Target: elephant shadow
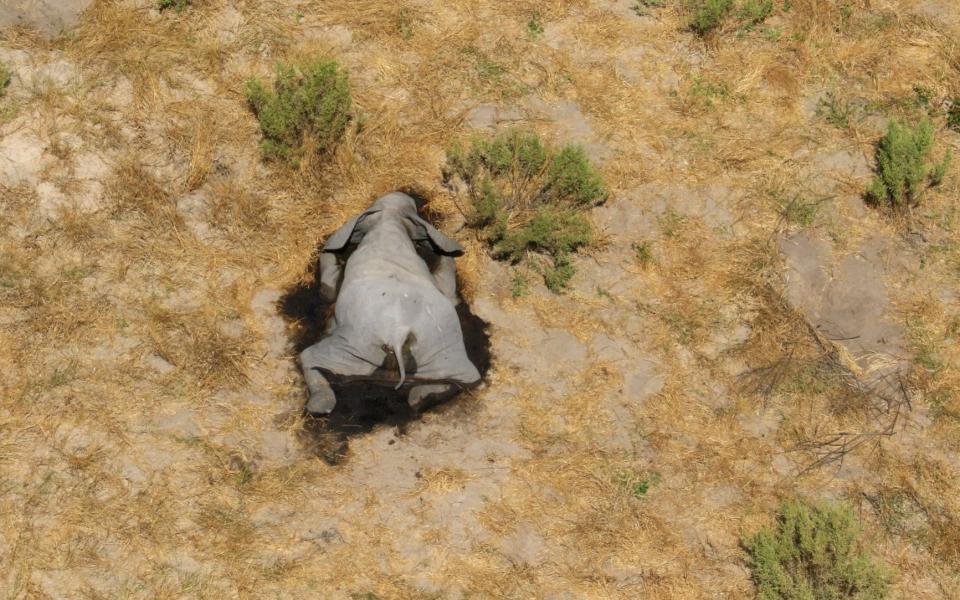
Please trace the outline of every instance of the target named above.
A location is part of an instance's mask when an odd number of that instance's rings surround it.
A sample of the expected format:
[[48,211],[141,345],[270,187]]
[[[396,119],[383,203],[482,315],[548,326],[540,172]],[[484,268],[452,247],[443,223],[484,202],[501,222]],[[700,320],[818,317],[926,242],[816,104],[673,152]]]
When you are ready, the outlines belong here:
[[[351,437],[367,433],[382,425],[396,427],[401,434],[405,432],[407,425],[425,411],[444,410],[469,391],[458,391],[432,400],[429,405],[416,411],[412,410],[407,403],[407,387],[396,390],[390,387],[367,382],[330,382],[337,400],[336,406],[331,414],[323,417],[313,417],[304,409],[304,420],[299,439],[309,451],[331,464],[337,464],[346,457]],[[277,302],[279,312],[286,321],[294,356],[298,356],[301,351],[322,339],[329,319],[333,314],[333,305],[321,301],[319,257],[323,242],[316,247],[308,276],[303,282],[289,287]],[[489,324],[473,313],[464,300],[456,307],[468,357],[485,379],[491,363]]]

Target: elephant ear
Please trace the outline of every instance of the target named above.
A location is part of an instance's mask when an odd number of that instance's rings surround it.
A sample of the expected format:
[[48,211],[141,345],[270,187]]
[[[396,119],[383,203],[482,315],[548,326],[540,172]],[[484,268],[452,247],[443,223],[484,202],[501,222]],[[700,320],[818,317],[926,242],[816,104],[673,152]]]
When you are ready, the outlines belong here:
[[418,215],[411,215],[410,217],[417,227],[424,230],[431,243],[435,251],[439,254],[456,257],[464,254],[464,248],[456,241],[446,236]]
[[342,250],[350,241],[356,227],[361,220],[368,213],[363,213],[354,217],[349,220],[329,237],[323,248],[323,252],[336,252]]

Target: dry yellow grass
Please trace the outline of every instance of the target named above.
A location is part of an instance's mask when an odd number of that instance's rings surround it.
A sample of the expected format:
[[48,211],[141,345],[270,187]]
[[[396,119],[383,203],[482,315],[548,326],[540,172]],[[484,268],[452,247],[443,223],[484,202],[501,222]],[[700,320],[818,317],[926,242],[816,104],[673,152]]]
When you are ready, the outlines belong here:
[[[896,570],[893,597],[953,598],[960,595],[960,469],[955,460],[960,430],[958,187],[956,172],[928,195],[916,224],[897,223],[859,204],[873,147],[887,117],[917,115],[914,86],[929,88],[938,102],[959,93],[958,9],[946,2],[794,0],[754,32],[729,24],[705,41],[685,29],[689,14],[680,2],[639,18],[625,1],[440,1],[196,0],[183,13],[154,11],[152,0],[95,0],[75,30],[51,42],[23,30],[0,33],[0,50],[16,52],[17,80],[0,104],[0,141],[24,138],[42,148],[33,179],[0,181],[0,589],[4,597],[645,598],[742,598],[753,593],[739,540],[769,520],[783,497],[841,498],[854,503],[882,559]],[[346,461],[331,467],[301,445],[303,390],[273,301],[307,274],[316,244],[379,193],[407,185],[424,191],[432,214],[452,232],[462,221],[452,196],[439,185],[444,148],[467,131],[471,108],[488,104],[517,110],[519,120],[552,140],[578,135],[607,150],[600,165],[616,208],[605,245],[578,259],[582,275],[566,295],[510,296],[511,273],[460,230],[469,254],[458,262],[463,293],[492,324],[494,363],[485,388],[398,431],[386,426],[352,438]],[[804,228],[786,217],[776,191],[828,197],[810,224],[844,254],[877,234],[895,240],[905,264],[923,259],[922,271],[891,260],[887,285],[912,352],[927,359],[910,375],[913,405],[894,433],[858,447],[844,461],[805,471],[820,455],[804,442],[835,431],[869,431],[876,419],[842,381],[803,378],[805,366],[826,364],[847,378],[853,370],[824,346],[783,296],[778,236]],[[332,158],[297,171],[260,162],[258,127],[243,98],[248,76],[269,77],[277,60],[321,54],[350,68],[356,119]],[[782,360],[787,366],[779,386],[746,386],[743,373]],[[837,127],[816,111],[826,91],[843,107],[867,107]],[[589,132],[536,108],[574,101]],[[650,239],[656,260],[648,269],[635,266],[629,239]],[[642,363],[663,383],[640,394],[632,377]],[[941,129],[936,152],[958,144],[957,135]],[[854,166],[829,164],[838,151]],[[538,348],[546,339],[573,349]],[[910,227],[928,239],[911,243]]]

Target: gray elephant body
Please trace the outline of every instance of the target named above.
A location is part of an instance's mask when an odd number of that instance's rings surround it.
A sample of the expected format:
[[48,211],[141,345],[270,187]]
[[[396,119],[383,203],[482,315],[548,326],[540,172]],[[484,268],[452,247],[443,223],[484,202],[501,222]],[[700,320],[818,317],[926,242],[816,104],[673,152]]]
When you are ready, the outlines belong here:
[[[301,352],[301,363],[310,394],[307,410],[315,414],[329,413],[335,405],[335,398],[326,376],[331,375],[343,380],[362,380],[402,386],[406,381],[413,384],[408,397],[410,404],[416,406],[429,395],[445,393],[455,386],[466,386],[479,382],[480,374],[468,358],[456,309],[455,269],[452,258],[463,253],[462,248],[419,217],[414,200],[405,194],[393,193],[380,198],[366,211],[348,222],[329,239],[321,256],[321,292],[327,299],[336,301],[333,325],[325,339]],[[432,272],[425,257],[437,265]],[[349,253],[344,266],[342,256]]]

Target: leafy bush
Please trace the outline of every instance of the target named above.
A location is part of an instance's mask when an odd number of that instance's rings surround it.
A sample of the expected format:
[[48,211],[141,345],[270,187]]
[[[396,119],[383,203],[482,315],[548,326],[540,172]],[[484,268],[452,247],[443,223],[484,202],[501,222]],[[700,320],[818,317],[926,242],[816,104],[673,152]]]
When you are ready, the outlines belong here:
[[605,186],[580,146],[568,144],[556,151],[545,146],[534,132],[510,130],[491,138],[475,138],[467,145],[457,144],[447,151],[446,181],[457,178],[465,184],[469,200],[468,225],[478,230],[491,249],[494,257],[516,263],[526,259],[541,272],[548,287],[555,292],[562,289],[575,272],[569,255],[594,241],[593,226],[583,213],[589,208],[603,202],[607,196]]
[[173,9],[180,12],[186,8],[191,2],[191,0],[158,0],[158,6],[157,4],[159,10]]
[[886,596],[890,578],[883,569],[872,560],[859,541],[860,530],[851,509],[840,505],[811,506],[798,502],[790,502],[783,505],[775,529],[764,528],[744,543],[750,556],[750,567],[760,600],[880,600]]
[[691,29],[700,35],[704,35],[717,28],[721,23],[723,19],[730,11],[733,5],[733,0],[700,0],[695,7],[693,17],[690,25]]
[[259,120],[264,139],[260,146],[266,158],[287,161],[296,166],[309,153],[321,155],[331,152],[344,133],[350,120],[351,96],[347,72],[333,60],[294,64],[279,63],[272,91],[267,91],[258,79],[248,80],[246,93],[248,101]]
[[877,204],[901,210],[917,205],[923,192],[927,187],[938,185],[943,178],[951,160],[951,152],[947,152],[940,162],[934,165],[928,162],[933,143],[933,126],[927,121],[923,121],[916,127],[907,126],[895,121],[890,121],[886,134],[879,141],[876,153],[876,174],[867,191],[867,198]]

